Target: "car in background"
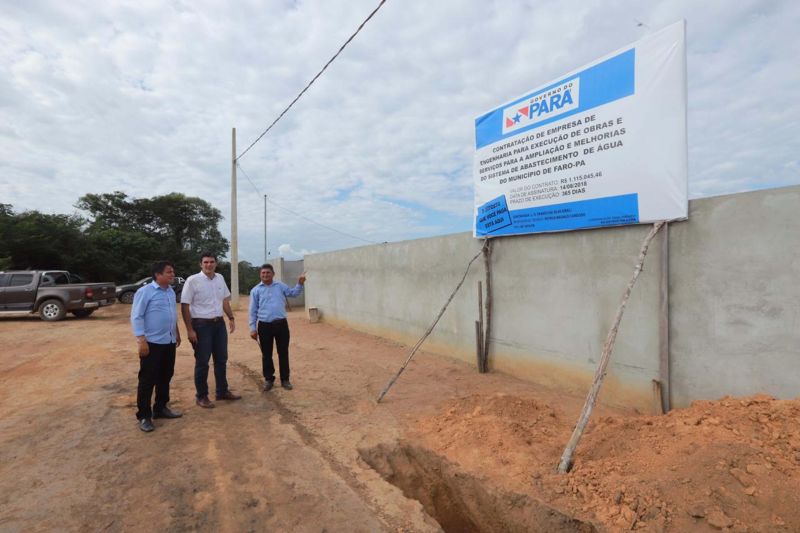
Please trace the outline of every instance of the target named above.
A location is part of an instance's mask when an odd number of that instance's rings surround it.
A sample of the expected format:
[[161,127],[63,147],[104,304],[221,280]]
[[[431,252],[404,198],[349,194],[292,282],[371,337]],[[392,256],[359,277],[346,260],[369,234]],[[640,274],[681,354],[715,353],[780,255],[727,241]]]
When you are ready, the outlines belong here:
[[43,320],[56,321],[65,318],[67,311],[79,318],[89,317],[97,308],[115,304],[115,285],[111,283],[87,283],[80,277],[66,271],[50,270],[0,271],[0,314],[29,313],[38,313]]
[[[135,292],[140,288],[152,282],[152,277],[145,277],[134,283],[116,286],[116,298],[121,303],[128,304],[132,304]],[[176,298],[177,302],[180,302],[180,297],[185,281],[183,277],[176,276],[172,284],[171,285],[176,294]]]

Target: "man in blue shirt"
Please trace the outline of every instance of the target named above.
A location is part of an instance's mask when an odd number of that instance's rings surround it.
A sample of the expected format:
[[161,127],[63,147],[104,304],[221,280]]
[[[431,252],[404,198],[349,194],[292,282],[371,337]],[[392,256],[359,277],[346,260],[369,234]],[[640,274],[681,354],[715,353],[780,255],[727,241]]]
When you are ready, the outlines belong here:
[[273,388],[275,377],[275,370],[272,357],[273,347],[273,339],[278,352],[281,384],[284,389],[291,390],[288,348],[290,339],[290,334],[286,317],[285,304],[285,297],[295,297],[301,294],[306,277],[304,272],[298,279],[298,284],[292,289],[283,283],[273,280],[274,270],[271,264],[263,264],[260,269],[260,276],[261,282],[252,289],[250,293],[249,320],[250,336],[259,342],[262,355],[262,368],[265,381],[264,391],[268,391]]
[[[134,297],[131,313],[131,322],[134,334],[137,338],[140,367],[138,378],[137,405],[138,409],[136,414],[140,429],[146,433],[154,430],[152,418],[179,418],[183,414],[168,408],[170,381],[174,373],[176,347],[182,343],[177,325],[176,295],[171,285],[175,278],[174,265],[171,261],[157,261],[152,268],[153,281],[137,290]],[[155,387],[155,404],[151,409],[151,399]]]

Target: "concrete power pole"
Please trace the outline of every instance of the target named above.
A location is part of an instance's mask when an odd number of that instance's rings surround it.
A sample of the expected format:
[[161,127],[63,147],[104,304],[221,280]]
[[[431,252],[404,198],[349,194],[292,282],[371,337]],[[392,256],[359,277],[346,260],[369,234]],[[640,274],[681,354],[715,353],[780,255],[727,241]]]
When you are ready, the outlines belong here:
[[236,163],[236,129],[232,128],[232,157],[231,180],[231,281],[231,304],[234,309],[238,309],[239,299],[238,238],[237,207],[237,186]]
[[267,196],[265,193],[264,198],[264,262],[266,265],[267,259]]

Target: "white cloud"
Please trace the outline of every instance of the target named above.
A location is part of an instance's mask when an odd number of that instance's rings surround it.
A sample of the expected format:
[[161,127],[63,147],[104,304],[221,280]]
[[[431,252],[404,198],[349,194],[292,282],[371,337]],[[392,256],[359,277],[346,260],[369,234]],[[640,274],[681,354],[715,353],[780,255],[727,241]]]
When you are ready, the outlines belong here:
[[[274,206],[269,208],[268,242],[293,243],[283,250],[299,255],[308,250],[325,250],[471,229],[473,120],[479,113],[683,17],[688,21],[690,195],[694,197],[798,183],[800,105],[794,91],[800,84],[800,41],[794,37],[800,18],[800,4],[789,1],[710,2],[609,0],[604,2],[410,0],[388,2],[301,100],[241,161],[259,191],[239,176],[240,257],[257,264],[263,257],[263,196],[322,225],[317,225]],[[43,0],[3,6],[0,31],[0,202],[51,212],[71,212],[80,194],[121,190],[138,197],[177,191],[202,197],[229,215],[231,127],[237,126],[239,154],[271,122],[377,4],[377,0],[239,2],[235,8],[213,1],[61,2]]]
[[304,248],[300,250],[294,250],[290,244],[284,243],[278,247],[280,257],[282,257],[285,259],[300,259],[306,255],[316,253],[316,250],[309,250]]

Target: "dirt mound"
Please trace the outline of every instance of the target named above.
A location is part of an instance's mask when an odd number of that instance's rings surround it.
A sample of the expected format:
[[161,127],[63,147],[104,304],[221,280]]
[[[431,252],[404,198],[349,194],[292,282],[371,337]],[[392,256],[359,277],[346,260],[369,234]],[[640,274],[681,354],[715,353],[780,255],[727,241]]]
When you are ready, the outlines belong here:
[[482,472],[496,484],[537,497],[572,515],[602,524],[612,530],[697,531],[727,529],[734,531],[800,531],[800,400],[783,401],[764,396],[698,402],[663,416],[601,416],[592,420],[576,453],[574,468],[567,476],[553,472],[576,420],[535,399],[500,394],[491,396],[471,396],[451,401],[440,414],[420,421],[418,437],[433,451],[447,456],[468,470]]
[[552,407],[535,399],[498,393],[490,397],[474,395],[451,401],[443,415],[423,420],[420,427],[422,432],[434,436],[437,452],[454,452],[457,458],[465,454],[474,455],[477,459],[489,454],[503,466],[525,461],[528,456],[540,457],[550,455],[556,452],[560,442],[565,442],[569,434],[566,420]]

